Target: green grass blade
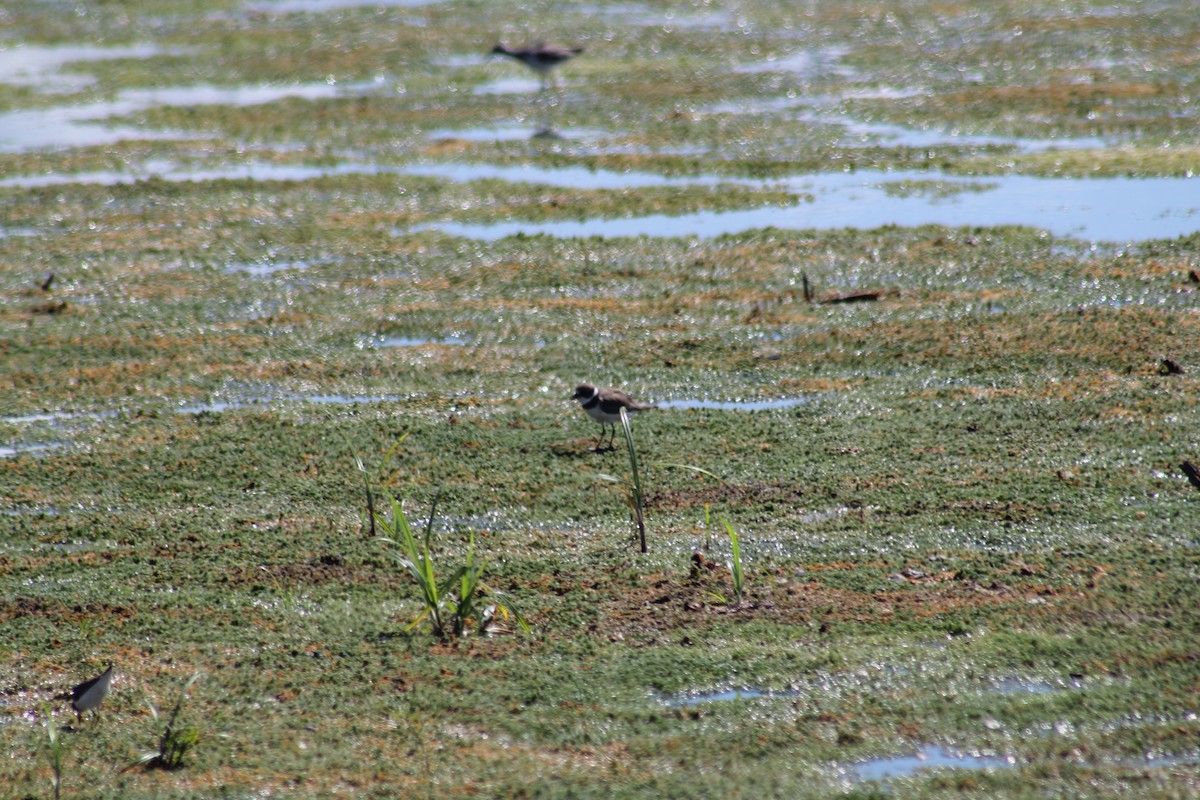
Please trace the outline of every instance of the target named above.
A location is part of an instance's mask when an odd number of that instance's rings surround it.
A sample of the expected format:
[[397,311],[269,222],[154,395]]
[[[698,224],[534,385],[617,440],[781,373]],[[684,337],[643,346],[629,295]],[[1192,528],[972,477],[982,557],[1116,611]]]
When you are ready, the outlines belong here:
[[709,470],[696,466],[677,462],[654,462],[658,466],[688,470],[714,479],[727,486],[733,485],[713,472]]
[[718,517],[723,524],[731,541],[731,557],[729,565],[733,581],[735,603],[742,603],[744,584],[744,577],[739,538],[731,523],[723,516]]

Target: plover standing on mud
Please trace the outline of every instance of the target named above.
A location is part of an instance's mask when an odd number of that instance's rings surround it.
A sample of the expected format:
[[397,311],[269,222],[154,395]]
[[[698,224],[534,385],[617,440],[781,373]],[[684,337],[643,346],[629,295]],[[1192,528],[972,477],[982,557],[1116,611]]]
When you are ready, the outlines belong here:
[[585,382],[577,387],[572,398],[580,403],[581,409],[601,425],[601,433],[594,450],[599,451],[606,425],[611,428],[609,449],[614,449],[615,424],[620,421],[620,412],[623,408],[627,414],[657,408],[654,403],[643,403],[635,401],[621,390],[610,388],[600,388]]

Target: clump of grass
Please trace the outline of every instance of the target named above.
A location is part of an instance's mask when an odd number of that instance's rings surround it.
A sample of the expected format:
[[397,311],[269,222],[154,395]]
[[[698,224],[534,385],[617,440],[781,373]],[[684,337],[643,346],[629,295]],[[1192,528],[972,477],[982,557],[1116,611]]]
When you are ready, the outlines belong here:
[[[734,605],[741,605],[745,592],[745,574],[738,535],[730,522],[723,516],[718,515],[730,541],[731,550],[727,564],[730,570],[733,591]],[[717,591],[708,592],[721,604],[728,605],[729,601]],[[710,515],[709,508],[706,504],[705,511],[705,529],[708,530],[710,526]]]
[[[475,533],[471,533],[464,562],[451,570],[447,576],[439,580],[432,553],[432,528],[436,510],[435,499],[421,542],[414,534],[399,501],[390,497],[391,518],[378,517],[378,525],[386,535],[378,538],[398,548],[398,552],[390,551],[393,557],[413,578],[420,590],[423,610],[406,629],[410,631],[424,620],[429,619],[432,633],[439,638],[467,635],[471,621],[477,621],[481,631],[487,629],[499,616],[505,619],[512,618],[523,631],[530,632],[530,627],[504,594],[488,586],[482,579],[486,564],[475,559]],[[483,606],[485,595],[491,600],[490,604]]]
[[735,605],[741,605],[744,594],[744,573],[739,538],[731,523],[725,517],[719,516],[729,537],[731,545],[731,555],[728,563],[730,568],[733,586]]
[[164,724],[160,726],[161,717],[155,705],[147,698],[147,704],[158,731],[158,743],[156,749],[145,752],[136,761],[124,768],[122,772],[139,767],[150,769],[176,770],[183,768],[186,756],[199,744],[200,732],[196,726],[178,727],[176,723],[190,689],[203,674],[197,670],[188,680],[180,690],[174,705]]

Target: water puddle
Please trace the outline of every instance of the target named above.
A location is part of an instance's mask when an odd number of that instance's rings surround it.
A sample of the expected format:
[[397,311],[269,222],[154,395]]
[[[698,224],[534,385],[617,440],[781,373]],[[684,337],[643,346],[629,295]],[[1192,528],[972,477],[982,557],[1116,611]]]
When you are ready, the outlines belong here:
[[309,266],[308,262],[302,261],[276,261],[265,258],[254,262],[244,262],[227,265],[224,270],[229,273],[245,273],[255,277],[266,277],[282,271],[296,269],[303,270]]
[[231,180],[272,181],[301,181],[344,175],[375,175],[390,174],[437,178],[462,182],[493,179],[519,183],[541,184],[566,188],[601,189],[618,189],[659,186],[710,185],[720,183],[719,179],[711,177],[673,179],[652,173],[591,170],[583,167],[543,168],[528,166],[504,166],[482,163],[451,163],[398,166],[393,165],[349,162],[320,166],[250,162],[214,169],[188,168],[163,160],[151,160],[127,172],[103,171],[22,176],[0,179],[0,187],[31,188],[69,184],[117,185],[154,179],[171,182]]
[[[875,228],[891,225],[910,227],[924,225],[967,226],[1023,225],[1046,230],[1053,234],[1097,241],[1134,241],[1174,237],[1194,233],[1200,223],[1200,178],[1103,178],[1073,179],[1002,175],[976,179],[947,176],[937,173],[863,171],[802,176],[784,182],[789,191],[815,196],[812,202],[782,207],[770,206],[734,211],[704,211],[674,216],[660,215],[626,218],[578,220],[539,223],[515,221],[485,224],[447,222],[431,226],[455,236],[490,241],[514,235],[545,235],[562,238],[683,237],[708,238],[766,228],[801,229]],[[932,180],[945,189],[941,191],[905,191],[906,182],[927,186]]]
[[794,397],[757,401],[745,400],[723,401],[703,399],[678,399],[659,401],[658,406],[662,409],[703,409],[753,411],[759,411],[791,408],[809,403],[812,398],[804,397]]
[[50,506],[23,506],[21,507],[0,510],[0,516],[16,517],[53,516],[57,516],[60,512],[56,507]]
[[114,100],[76,105],[14,111],[0,114],[0,152],[16,152],[114,143],[123,139],[167,139],[196,138],[197,134],[180,131],[151,130],[125,125],[106,126],[103,121],[110,117],[127,115],[158,106],[228,105],[241,107],[266,104],[290,97],[312,100],[359,94],[375,84],[340,85],[323,82],[277,86],[253,86],[219,87],[206,85],[120,91]]
[[364,346],[376,348],[394,348],[415,347],[429,345],[440,345],[455,346],[466,345],[469,340],[464,337],[450,336],[439,339],[391,336],[369,340]]
[[895,124],[860,120],[847,115],[812,110],[798,113],[793,117],[797,122],[838,127],[844,131],[844,135],[836,141],[838,145],[849,147],[868,145],[930,149],[941,147],[1012,147],[1022,152],[1037,152],[1053,149],[1099,149],[1109,146],[1110,142],[1097,137],[1089,137],[1038,139],[962,133],[954,129],[918,129]]
[[365,405],[386,402],[395,402],[403,399],[394,395],[383,396],[324,394],[305,395],[253,396],[226,400],[214,399],[207,402],[186,404],[174,409],[176,413],[196,415],[208,413],[215,414],[248,408],[261,408],[276,407],[281,404],[348,405]]
[[60,149],[111,144],[124,140],[166,140],[187,138],[191,135],[181,131],[148,130],[127,125],[106,125],[98,123],[107,115],[108,102],[78,106],[9,112],[0,114],[0,152],[16,153],[44,149]]
[[1004,694],[1035,694],[1047,694],[1070,690],[1079,690],[1085,688],[1082,678],[1072,678],[1068,681],[1053,682],[1048,680],[1018,677],[1013,676],[994,680],[990,683],[988,691]]
[[0,445],[0,458],[14,458],[20,456],[42,453],[51,450],[55,450],[65,448],[69,446],[67,442],[46,442],[48,443],[28,444]]
[[837,64],[851,51],[847,47],[829,47],[812,50],[803,50],[780,57],[768,57],[766,60],[739,65],[734,68],[734,72],[746,74],[756,74],[772,72],[783,72],[806,78],[816,78],[834,75],[846,75],[846,70]]
[[82,420],[86,421],[117,417],[119,412],[113,411],[82,412],[68,411],[48,411],[38,413],[0,417],[0,424],[22,426],[35,425],[41,423],[48,423],[52,425],[64,426],[71,420]]
[[662,702],[669,707],[684,708],[713,703],[763,699],[790,698],[797,696],[797,691],[774,691],[753,687],[731,689],[696,693],[688,693],[663,697]]
[[[993,147],[1014,148],[1021,152],[1037,152],[1053,149],[1100,149],[1113,145],[1112,141],[1099,137],[1065,137],[1044,139],[982,134],[967,134],[953,128],[914,128],[897,124],[862,119],[838,110],[845,99],[898,99],[928,93],[924,90],[879,88],[845,92],[837,96],[805,96],[793,95],[764,99],[758,98],[714,104],[703,109],[703,113],[746,115],[787,113],[793,121],[809,126],[825,127],[842,133],[832,141],[838,146],[848,148],[867,146],[903,147],[935,150],[940,147],[973,148]],[[771,62],[742,67],[740,71],[753,72],[769,70]]]
[[30,188],[66,184],[85,184],[106,185],[129,184],[152,179],[173,182],[201,182],[223,180],[280,181],[302,181],[340,175],[363,174],[394,174],[402,172],[400,168],[368,164],[346,163],[319,167],[300,164],[279,164],[251,162],[215,169],[199,169],[182,167],[166,161],[149,162],[130,172],[103,171],[69,174],[50,174],[9,178],[0,180],[0,187]]
[[473,90],[474,95],[499,95],[536,93],[540,91],[541,85],[539,81],[526,78],[513,77],[501,79],[478,85]]
[[948,768],[978,770],[1011,767],[1015,761],[973,753],[952,751],[937,745],[924,745],[914,755],[879,758],[849,765],[843,772],[851,781],[884,781],[897,778],[909,777],[923,770]]
[[525,183],[583,190],[615,190],[667,186],[717,185],[721,180],[712,176],[692,178],[671,178],[655,173],[630,171],[626,172],[580,167],[547,168],[528,165],[506,166],[484,163],[438,163],[409,166],[403,169],[404,174],[428,177],[436,177],[458,182],[485,180],[501,180],[513,183]]
[[45,93],[61,93],[78,91],[96,83],[93,76],[81,73],[61,71],[67,65],[81,62],[133,58],[144,59],[167,52],[154,45],[139,45],[120,47],[107,47],[79,44],[49,46],[45,45],[16,44],[0,48],[0,83],[29,87]]
[[246,4],[242,7],[247,11],[270,14],[311,13],[317,14],[332,11],[360,7],[372,8],[391,7],[418,7],[441,2],[441,0],[257,0]]

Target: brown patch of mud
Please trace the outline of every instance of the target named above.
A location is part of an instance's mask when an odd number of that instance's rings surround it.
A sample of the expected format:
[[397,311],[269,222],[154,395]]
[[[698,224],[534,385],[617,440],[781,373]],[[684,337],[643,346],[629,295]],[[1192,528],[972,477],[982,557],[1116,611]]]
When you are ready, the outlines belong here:
[[[797,579],[793,572],[781,569],[753,578],[740,605],[732,603],[732,582],[728,568],[696,552],[689,575],[651,575],[639,586],[624,586],[603,603],[599,619],[592,627],[592,632],[614,641],[639,640],[651,645],[670,633],[700,628],[720,620],[751,621],[814,626],[823,631],[834,625],[870,625],[899,620],[921,620],[974,609],[1014,607],[1025,613],[1029,596],[1055,593],[1045,586],[1012,586],[995,583],[986,586],[959,578],[954,571],[935,574],[899,573],[892,577],[897,587],[864,592],[826,586],[818,580]],[[820,571],[821,565],[816,565],[805,572]]]
[[37,617],[59,624],[76,624],[90,620],[102,619],[111,624],[118,624],[133,619],[138,615],[136,610],[127,606],[98,603],[71,603],[43,598],[17,598],[13,599],[0,600],[0,621]]
[[306,561],[256,565],[243,567],[234,570],[224,579],[227,585],[236,587],[255,586],[277,587],[282,586],[316,586],[334,583],[392,588],[400,588],[405,585],[394,569],[387,569],[365,564],[353,565],[345,563],[341,557],[336,555],[326,555]]
[[694,488],[664,490],[652,492],[646,496],[646,506],[658,511],[700,508],[705,505],[737,503],[760,504],[800,504],[803,493],[800,487],[794,485],[771,483],[731,484],[707,481]]

